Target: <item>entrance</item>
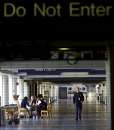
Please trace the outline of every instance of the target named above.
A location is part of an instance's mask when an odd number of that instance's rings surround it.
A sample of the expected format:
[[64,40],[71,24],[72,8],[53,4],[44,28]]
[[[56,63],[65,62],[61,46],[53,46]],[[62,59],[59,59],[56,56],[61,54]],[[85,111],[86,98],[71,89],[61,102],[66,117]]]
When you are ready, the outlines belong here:
[[59,99],[67,99],[67,87],[59,87]]

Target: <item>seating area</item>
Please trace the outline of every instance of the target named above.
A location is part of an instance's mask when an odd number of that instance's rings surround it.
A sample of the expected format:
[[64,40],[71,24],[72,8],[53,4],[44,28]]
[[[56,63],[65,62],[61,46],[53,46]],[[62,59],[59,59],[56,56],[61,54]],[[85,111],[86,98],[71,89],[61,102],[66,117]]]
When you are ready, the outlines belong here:
[[[15,106],[8,106],[6,107],[5,108],[5,118],[8,120],[15,118],[13,117],[22,118],[29,118],[30,116],[30,112],[29,114],[30,111],[25,108],[23,108]],[[44,118],[42,119],[47,118],[52,118],[53,113],[54,109],[54,103],[48,103],[47,106],[47,110],[43,110],[45,109],[41,110],[41,117],[39,118]],[[33,117],[37,117],[38,115],[36,110],[32,110],[32,114],[31,112],[32,116]]]

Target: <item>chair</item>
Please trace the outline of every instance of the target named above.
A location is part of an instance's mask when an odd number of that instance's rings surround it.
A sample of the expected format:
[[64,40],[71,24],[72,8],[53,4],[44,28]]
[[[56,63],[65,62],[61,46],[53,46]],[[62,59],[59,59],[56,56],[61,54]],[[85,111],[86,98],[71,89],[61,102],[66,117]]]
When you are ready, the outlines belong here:
[[41,110],[41,118],[47,118],[48,116],[48,110]]
[[52,107],[53,109],[52,103],[49,103],[47,107],[48,115],[49,118],[52,118]]
[[19,108],[19,117],[21,117],[28,118],[29,116],[29,114],[26,108]]
[[52,116],[52,104],[50,102],[47,106],[47,110],[41,110],[41,118],[49,118],[47,117],[51,118]]
[[13,107],[7,106],[9,107],[5,107],[5,115],[6,119],[12,119],[18,115],[18,111],[17,107]]

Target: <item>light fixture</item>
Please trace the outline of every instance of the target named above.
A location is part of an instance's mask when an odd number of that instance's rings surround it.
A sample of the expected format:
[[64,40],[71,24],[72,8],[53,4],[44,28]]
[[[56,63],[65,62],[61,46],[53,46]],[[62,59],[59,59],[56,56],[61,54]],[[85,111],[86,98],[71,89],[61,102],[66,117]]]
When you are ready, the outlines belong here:
[[69,48],[58,48],[58,50],[63,51],[67,51],[71,49]]

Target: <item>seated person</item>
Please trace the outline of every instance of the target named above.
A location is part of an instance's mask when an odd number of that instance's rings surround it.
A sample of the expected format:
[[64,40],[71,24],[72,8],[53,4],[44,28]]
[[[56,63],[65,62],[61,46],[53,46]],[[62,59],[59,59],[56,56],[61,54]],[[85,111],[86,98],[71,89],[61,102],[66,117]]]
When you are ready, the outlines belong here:
[[30,109],[31,119],[33,116],[33,111],[34,113],[37,109],[36,108],[36,97],[35,96],[31,96],[30,105]]
[[41,110],[47,110],[47,103],[42,99],[38,98],[37,103],[37,109],[38,117],[41,117]]
[[27,110],[27,106],[29,106],[28,98],[26,97],[25,96],[21,103],[21,108],[26,108]]
[[30,107],[28,100],[28,97],[24,97],[21,103],[21,108],[25,108],[27,111],[29,115],[30,117],[31,115],[30,111],[29,113]]
[[35,96],[31,96],[30,105],[32,106],[36,105],[36,97]]
[[41,110],[47,110],[47,104],[45,100],[43,98],[41,101],[40,107],[41,105]]

